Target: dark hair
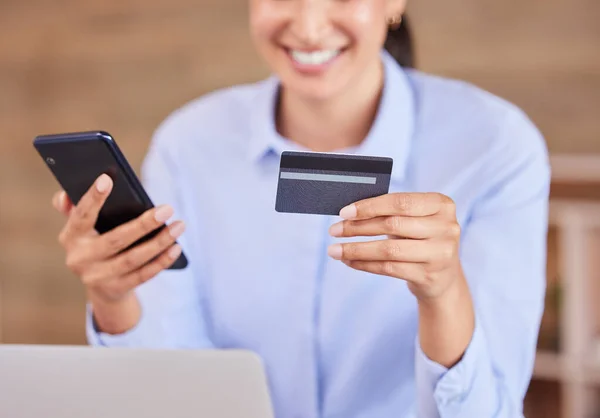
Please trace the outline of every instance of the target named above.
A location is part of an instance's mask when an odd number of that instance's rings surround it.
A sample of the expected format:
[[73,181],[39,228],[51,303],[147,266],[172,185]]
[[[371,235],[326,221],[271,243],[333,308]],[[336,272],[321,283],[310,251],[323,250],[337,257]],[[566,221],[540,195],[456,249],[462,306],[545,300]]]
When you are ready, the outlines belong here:
[[400,26],[394,29],[390,28],[388,32],[384,47],[390,54],[401,66],[409,68],[415,68],[415,61],[411,32],[407,17],[403,16]]

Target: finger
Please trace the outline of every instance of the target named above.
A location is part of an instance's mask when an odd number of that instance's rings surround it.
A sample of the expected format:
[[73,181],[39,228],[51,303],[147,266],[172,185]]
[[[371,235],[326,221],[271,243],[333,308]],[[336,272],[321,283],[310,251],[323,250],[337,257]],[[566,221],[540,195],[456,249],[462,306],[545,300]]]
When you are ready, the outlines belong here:
[[60,212],[63,213],[62,206],[63,206],[63,202],[62,202],[64,191],[58,191],[53,195],[52,200],[52,204],[55,209]]
[[329,231],[332,236],[337,237],[372,236],[388,235],[405,238],[416,239],[425,239],[444,235],[453,227],[446,222],[436,217],[417,217],[395,216],[389,216],[355,221],[351,220],[340,222],[331,226]]
[[60,208],[58,202],[59,197],[62,192],[63,191],[59,191],[55,193],[52,198],[52,204],[54,208],[58,211],[60,211]]
[[396,239],[389,239],[375,241],[354,243],[334,244],[328,248],[328,253],[332,258],[340,260],[371,261],[392,261],[415,262],[429,262],[435,252],[432,246],[433,244],[426,240]]
[[111,259],[106,265],[111,277],[117,277],[122,276],[138,269],[162,253],[174,244],[177,238],[184,232],[185,226],[182,221],[178,221],[165,228],[155,237],[148,241],[138,245],[127,251]]
[[99,237],[96,248],[94,250],[100,258],[106,258],[116,254],[127,248],[149,233],[156,230],[161,227],[173,216],[174,212],[173,208],[168,205],[163,205],[147,211],[136,219],[119,226]]
[[184,223],[179,221],[172,224],[161,231],[157,236],[150,240],[135,246],[127,251],[122,253],[103,263],[92,273],[86,276],[86,284],[94,285],[108,278],[115,278],[124,276],[139,269],[162,253],[174,244],[176,240],[184,231]]
[[128,274],[121,279],[120,280],[124,290],[131,290],[153,278],[162,271],[170,267],[175,262],[182,252],[182,250],[179,244],[175,244],[154,260],[139,269]]
[[59,191],[54,195],[53,200],[53,205],[57,211],[66,216],[70,216],[69,215],[73,207],[73,204],[64,191]]
[[354,269],[380,275],[398,278],[405,280],[408,282],[418,284],[423,283],[425,279],[425,270],[423,265],[418,263],[411,263],[387,261],[344,261],[345,264]]
[[454,206],[453,201],[448,197],[438,193],[391,193],[372,198],[366,199],[352,204],[344,208],[340,212],[340,216],[345,219],[369,219],[381,216],[391,216],[395,215],[406,216],[431,216],[443,211],[452,211]]
[[104,174],[97,179],[95,183],[80,200],[76,206],[71,211],[65,230],[65,234],[69,237],[83,235],[88,233],[93,230],[100,211],[111,191],[113,183],[111,179],[108,175]]

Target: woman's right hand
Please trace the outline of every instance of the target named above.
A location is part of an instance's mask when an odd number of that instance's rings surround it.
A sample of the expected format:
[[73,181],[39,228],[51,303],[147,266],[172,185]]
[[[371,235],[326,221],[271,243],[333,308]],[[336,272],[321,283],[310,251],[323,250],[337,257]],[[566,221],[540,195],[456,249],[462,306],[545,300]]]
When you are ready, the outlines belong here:
[[135,219],[103,234],[99,234],[94,228],[100,211],[111,191],[113,184],[111,178],[104,174],[97,179],[75,207],[62,190],[53,197],[53,205],[60,212],[67,216],[67,221],[59,236],[59,241],[66,252],[66,266],[80,278],[87,289],[88,297],[99,304],[110,305],[129,299],[136,287],[154,277],[160,272],[173,264],[181,253],[181,247],[174,242],[183,232],[185,227],[182,221],[174,222],[150,240],[123,251],[150,232],[162,226],[173,214],[173,209],[166,205],[151,209]]

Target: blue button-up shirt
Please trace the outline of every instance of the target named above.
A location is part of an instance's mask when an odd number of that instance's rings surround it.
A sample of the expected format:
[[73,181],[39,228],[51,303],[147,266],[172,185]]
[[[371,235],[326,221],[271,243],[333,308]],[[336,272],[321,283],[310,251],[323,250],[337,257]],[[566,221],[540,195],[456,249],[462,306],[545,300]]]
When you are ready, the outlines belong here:
[[190,103],[173,113],[157,130],[142,168],[142,180],[155,204],[169,203],[188,228],[180,241],[191,262],[187,271],[166,271],[137,289],[144,314],[135,328],[120,336],[96,332],[88,315],[88,338],[93,345],[174,348],[244,348],[260,354],[266,366],[274,409],[278,418],[423,417],[464,418],[521,417],[523,400],[531,375],[544,297],[549,167],[544,138],[518,108],[469,84],[402,69],[384,52],[385,86],[375,122],[362,144],[349,152],[394,158],[390,192],[439,192],[454,198],[462,230],[461,259],[476,307],[476,328],[461,362],[449,370],[427,358],[419,347],[417,302],[404,281],[357,271],[327,256],[327,245],[349,239],[331,239],[327,230],[339,217],[276,213],[275,206],[280,152],[302,149],[277,133],[274,118],[278,81],[274,76],[261,82],[218,91]]

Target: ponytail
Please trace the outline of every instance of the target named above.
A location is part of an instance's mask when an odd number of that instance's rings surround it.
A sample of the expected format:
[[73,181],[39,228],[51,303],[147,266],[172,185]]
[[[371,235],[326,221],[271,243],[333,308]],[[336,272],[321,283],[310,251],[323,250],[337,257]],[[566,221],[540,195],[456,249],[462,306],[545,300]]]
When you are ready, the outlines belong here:
[[396,28],[389,28],[386,40],[384,46],[387,51],[402,67],[411,68],[415,68],[415,63],[411,32],[410,27],[407,21],[407,17],[403,16],[400,26]]

